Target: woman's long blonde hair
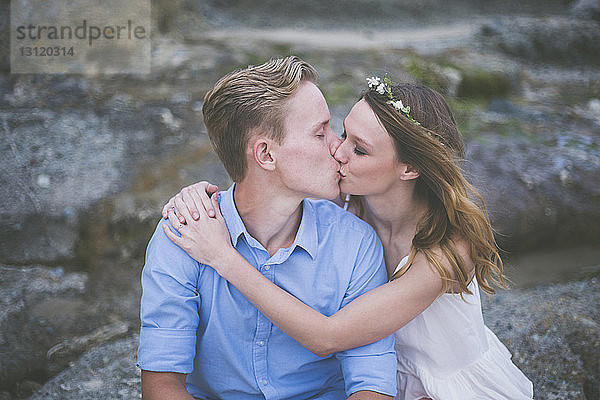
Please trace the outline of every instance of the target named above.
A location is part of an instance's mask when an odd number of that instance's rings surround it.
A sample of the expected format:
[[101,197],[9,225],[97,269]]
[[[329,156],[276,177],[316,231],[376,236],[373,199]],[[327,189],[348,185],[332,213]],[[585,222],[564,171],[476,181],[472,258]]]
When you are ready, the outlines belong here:
[[[451,288],[454,293],[471,293],[467,287],[472,277],[456,246],[455,239],[464,239],[468,244],[471,258],[475,268],[475,276],[482,290],[490,294],[496,293],[491,284],[504,287],[503,266],[487,214],[484,200],[477,191],[464,177],[461,168],[464,158],[464,144],[449,106],[441,95],[428,87],[406,83],[391,86],[394,98],[410,106],[410,116],[421,124],[416,124],[388,103],[388,98],[371,89],[361,96],[370,106],[394,142],[398,161],[411,165],[420,172],[415,185],[416,196],[427,204],[427,211],[418,223],[405,266],[390,278],[395,279],[407,271],[419,251],[440,274],[444,283],[442,293]],[[442,265],[436,249],[441,249],[442,254],[449,261],[451,272]]]

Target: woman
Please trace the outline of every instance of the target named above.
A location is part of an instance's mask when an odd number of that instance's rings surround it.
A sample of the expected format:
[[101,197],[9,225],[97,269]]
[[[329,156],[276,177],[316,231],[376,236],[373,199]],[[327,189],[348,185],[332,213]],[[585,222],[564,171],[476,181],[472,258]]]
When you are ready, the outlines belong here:
[[[163,216],[173,207],[180,218],[201,228],[187,231],[195,235],[193,247],[186,251],[199,262],[209,265],[241,291],[258,309],[281,329],[311,351],[321,356],[373,342],[395,332],[398,369],[398,399],[532,399],[533,385],[511,361],[509,351],[483,323],[478,289],[494,294],[491,284],[503,285],[502,265],[481,198],[459,170],[464,148],[451,111],[441,95],[426,87],[410,84],[392,85],[387,78],[368,78],[369,87],[345,119],[343,140],[334,155],[341,165],[340,191],[354,195],[346,206],[374,228],[382,242],[390,282],[358,298],[332,316],[327,317],[311,309],[266,279],[237,253],[231,244],[214,194],[209,201],[204,191],[217,189],[203,184],[172,199],[163,211]],[[167,229],[166,234],[178,245],[182,240]],[[178,224],[173,213],[167,213],[174,227]],[[481,208],[473,199],[481,201]]]

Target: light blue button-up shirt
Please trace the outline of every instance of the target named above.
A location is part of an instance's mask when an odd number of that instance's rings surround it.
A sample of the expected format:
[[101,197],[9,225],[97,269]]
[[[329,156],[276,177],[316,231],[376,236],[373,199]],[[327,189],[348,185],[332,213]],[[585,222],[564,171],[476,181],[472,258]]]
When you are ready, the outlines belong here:
[[[356,391],[369,390],[390,395],[396,394],[396,358],[393,347],[393,337],[323,358],[314,355],[270,322],[232,285],[210,268],[197,262],[167,238],[161,227],[167,220],[160,221],[148,245],[142,279],[140,346],[138,350],[138,366],[143,370],[187,373],[187,389],[192,396],[207,399],[343,399]],[[220,193],[220,207],[230,233],[232,243],[245,259],[273,282],[319,312],[330,316],[360,295],[387,281],[381,244],[372,227],[329,201],[304,199],[300,226],[293,244],[270,256],[263,246],[248,233],[236,209],[233,197],[234,185],[228,191]]]

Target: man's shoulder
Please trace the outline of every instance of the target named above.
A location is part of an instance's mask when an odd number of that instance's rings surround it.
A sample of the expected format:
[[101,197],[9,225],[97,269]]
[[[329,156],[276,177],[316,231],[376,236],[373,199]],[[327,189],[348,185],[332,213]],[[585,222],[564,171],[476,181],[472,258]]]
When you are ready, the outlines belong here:
[[317,224],[324,227],[335,229],[351,229],[363,235],[375,235],[373,228],[367,223],[350,212],[347,211],[331,201],[325,200],[306,199],[305,201],[315,212]]
[[199,263],[183,250],[169,239],[163,230],[163,226],[165,226],[177,235],[179,235],[168,220],[161,218],[158,222],[146,249],[145,268],[159,268],[162,270],[186,270],[190,273],[198,272]]

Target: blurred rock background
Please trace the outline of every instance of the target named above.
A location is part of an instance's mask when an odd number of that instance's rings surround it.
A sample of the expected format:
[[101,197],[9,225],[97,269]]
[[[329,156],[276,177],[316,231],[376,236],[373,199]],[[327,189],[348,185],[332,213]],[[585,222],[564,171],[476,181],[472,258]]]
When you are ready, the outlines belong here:
[[135,367],[140,287],[139,280],[146,245],[166,200],[183,186],[205,178],[225,188],[231,183],[210,147],[200,113],[203,95],[226,71],[294,53],[317,66],[321,76],[320,85],[331,107],[334,130],[341,131],[342,120],[365,85],[364,77],[389,72],[394,79],[425,83],[443,93],[452,107],[467,144],[466,171],[485,197],[514,289],[485,300],[484,319],[514,353],[514,360],[533,381],[537,399],[600,399],[600,313],[599,308],[600,244],[600,2],[593,0],[389,1],[379,0],[229,1],[153,0],[152,71],[149,75],[111,75],[103,76],[10,74],[8,44],[9,38],[9,2],[0,3],[0,199],[0,399],[106,399],[137,398],[140,392],[139,373]]

